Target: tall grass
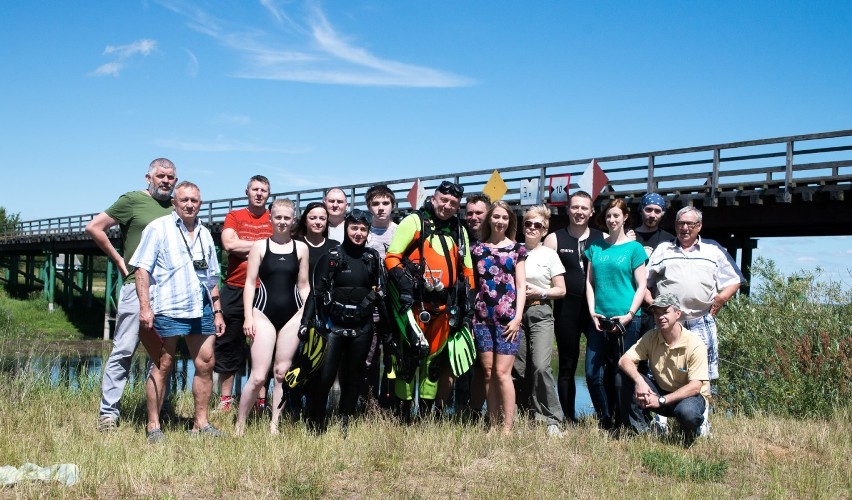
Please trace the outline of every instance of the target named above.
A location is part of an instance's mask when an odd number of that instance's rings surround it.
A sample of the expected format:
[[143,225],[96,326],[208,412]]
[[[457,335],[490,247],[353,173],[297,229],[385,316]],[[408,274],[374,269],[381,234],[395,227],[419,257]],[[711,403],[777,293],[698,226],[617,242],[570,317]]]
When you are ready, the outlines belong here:
[[[715,497],[780,496],[838,498],[852,495],[848,466],[852,457],[852,413],[838,410],[825,421],[741,416],[714,419],[715,438],[698,441],[691,449],[645,437],[617,441],[597,431],[592,420],[568,429],[564,439],[547,439],[544,428],[526,420],[519,420],[515,434],[507,438],[486,436],[484,428],[451,421],[428,421],[405,427],[384,414],[372,412],[354,422],[345,440],[335,424],[322,436],[310,435],[301,423],[284,423],[281,436],[271,437],[264,422],[253,422],[243,438],[227,437],[216,440],[191,438],[186,431],[193,407],[190,393],[177,393],[175,407],[180,420],[165,427],[167,440],[158,446],[145,444],[142,385],[131,386],[123,402],[125,419],[114,433],[100,434],[94,429],[100,393],[97,380],[81,381],[77,389],[51,385],[42,374],[23,371],[0,375],[7,396],[0,399],[0,463],[17,466],[29,461],[44,466],[59,463],[76,463],[81,469],[81,482],[69,488],[55,483],[23,483],[2,492],[14,496],[206,498],[230,497],[303,498],[406,498],[471,497],[475,498],[656,497],[696,495]],[[213,423],[231,433],[234,414],[213,413]]]
[[852,403],[852,290],[843,288],[840,283],[824,282],[816,279],[818,271],[799,273],[795,276],[787,276],[780,272],[772,261],[758,259],[752,269],[753,276],[760,278],[761,285],[753,289],[750,297],[741,296],[729,303],[719,316],[720,388],[721,403],[731,410],[752,414],[760,412],[791,417],[828,418],[840,407],[849,408]]

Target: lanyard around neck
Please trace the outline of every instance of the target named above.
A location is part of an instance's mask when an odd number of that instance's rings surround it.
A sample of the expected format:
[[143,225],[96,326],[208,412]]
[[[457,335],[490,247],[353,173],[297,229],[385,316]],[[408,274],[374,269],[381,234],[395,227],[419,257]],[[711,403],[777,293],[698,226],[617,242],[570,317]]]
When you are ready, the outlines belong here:
[[[178,229],[183,241],[188,252],[191,260],[195,260],[194,259],[191,248],[188,243],[185,236],[184,237],[183,231],[180,226],[180,219],[177,225],[177,229]],[[195,241],[199,241],[201,248],[202,260],[205,256],[204,253],[203,244],[200,240],[200,234],[196,235],[196,239],[194,240],[193,245],[194,246]],[[196,224],[196,228],[199,226]]]

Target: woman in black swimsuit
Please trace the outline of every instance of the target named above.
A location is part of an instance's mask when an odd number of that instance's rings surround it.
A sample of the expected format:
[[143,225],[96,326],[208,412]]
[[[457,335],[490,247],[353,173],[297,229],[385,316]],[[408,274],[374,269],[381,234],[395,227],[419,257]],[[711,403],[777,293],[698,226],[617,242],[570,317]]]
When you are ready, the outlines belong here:
[[[308,247],[304,243],[293,240],[290,235],[294,217],[294,204],[287,198],[274,201],[270,209],[270,217],[274,231],[272,237],[255,242],[248,256],[246,282],[250,283],[259,278],[260,283],[256,295],[253,287],[247,287],[243,293],[245,315],[244,332],[251,341],[251,353],[252,369],[241,398],[235,431],[238,436],[243,434],[248,411],[253,407],[261,386],[265,386],[274,351],[276,358],[275,381],[270,432],[277,434],[283,386],[283,375],[289,367],[298,344],[297,331],[298,321],[292,321],[310,291],[309,278]],[[278,363],[287,367],[279,375]]]

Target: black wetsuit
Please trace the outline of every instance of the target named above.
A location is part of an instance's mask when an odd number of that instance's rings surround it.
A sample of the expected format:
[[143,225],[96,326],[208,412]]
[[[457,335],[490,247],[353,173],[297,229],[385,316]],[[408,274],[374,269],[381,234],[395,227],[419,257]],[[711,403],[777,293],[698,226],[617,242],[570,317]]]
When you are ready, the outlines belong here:
[[604,238],[603,232],[589,227],[589,237],[582,242],[570,235],[567,227],[555,231],[557,243],[557,253],[566,271],[564,275],[566,288],[566,297],[554,301],[554,330],[557,344],[559,365],[557,379],[558,396],[566,419],[570,422],[576,422],[575,405],[576,388],[574,379],[579,358],[580,337],[587,329],[590,317],[585,294],[587,261],[583,254],[590,242]]
[[253,306],[265,314],[277,332],[289,321],[298,310],[301,304],[297,286],[299,270],[299,263],[295,241],[292,242],[292,251],[288,254],[279,254],[271,252],[268,238],[266,244],[266,251],[259,267],[258,276],[260,283],[255,298]]
[[[365,306],[365,299],[369,303],[374,286],[378,286],[378,273],[383,272],[380,259],[375,251],[346,241],[338,247],[339,259],[335,263],[337,270],[329,271],[334,259],[329,252],[321,256],[315,270],[313,289],[306,304],[303,319],[303,325],[317,312],[320,319],[329,329],[326,355],[312,386],[308,406],[308,416],[309,424],[320,430],[324,430],[326,423],[326,406],[329,392],[339,371],[340,375],[340,414],[345,417],[354,416],[361,381],[364,375],[365,361],[371,345],[373,333],[373,305]],[[370,261],[375,269],[369,270]],[[369,252],[373,257],[364,257]]]

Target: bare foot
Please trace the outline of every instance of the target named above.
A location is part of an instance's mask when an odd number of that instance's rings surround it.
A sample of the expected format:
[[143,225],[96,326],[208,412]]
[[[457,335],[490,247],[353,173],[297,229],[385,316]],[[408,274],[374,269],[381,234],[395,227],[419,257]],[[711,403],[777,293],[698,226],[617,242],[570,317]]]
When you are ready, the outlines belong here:
[[271,435],[279,435],[280,433],[277,423],[270,423],[270,431]]
[[245,432],[245,423],[240,423],[238,422],[235,426],[235,430],[234,435],[238,437],[243,436]]

